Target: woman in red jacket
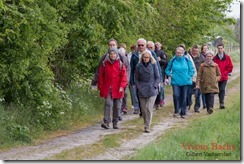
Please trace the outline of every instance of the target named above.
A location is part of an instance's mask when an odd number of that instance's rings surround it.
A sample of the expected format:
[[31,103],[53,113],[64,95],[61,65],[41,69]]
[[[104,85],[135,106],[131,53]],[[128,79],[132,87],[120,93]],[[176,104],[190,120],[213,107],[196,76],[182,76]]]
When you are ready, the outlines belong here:
[[233,68],[232,60],[228,54],[224,52],[224,44],[221,43],[217,46],[218,52],[215,57],[214,55],[213,61],[218,64],[221,74],[221,78],[219,82],[218,81],[219,91],[218,97],[219,96],[220,109],[224,109],[225,108],[224,103],[225,90],[226,88],[228,78],[228,74],[232,72]]
[[116,48],[110,48],[108,54],[103,62],[104,63],[100,65],[99,70],[98,84],[98,88],[100,91],[100,96],[104,98],[105,98],[104,113],[104,117],[103,119],[104,123],[100,126],[106,129],[109,129],[109,124],[111,121],[111,111],[113,108],[113,116],[112,120],[114,129],[118,129],[118,125],[117,125],[122,99],[124,95],[124,88],[125,88],[127,84],[127,80],[126,69],[124,65],[120,60],[120,59],[118,55],[118,49]]

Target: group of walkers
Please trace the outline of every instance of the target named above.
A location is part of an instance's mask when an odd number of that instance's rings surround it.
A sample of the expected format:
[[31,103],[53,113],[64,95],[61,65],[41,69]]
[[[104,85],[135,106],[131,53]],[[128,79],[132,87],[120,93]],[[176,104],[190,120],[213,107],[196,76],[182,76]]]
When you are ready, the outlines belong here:
[[[232,72],[233,66],[230,56],[224,52],[224,46],[222,43],[217,46],[218,52],[215,56],[213,51],[209,51],[207,45],[203,45],[199,53],[199,48],[196,44],[187,52],[184,44],[180,44],[175,50],[175,54],[168,62],[167,54],[164,52],[162,44],[159,42],[146,41],[145,39],[141,38],[137,40],[136,44],[131,46],[131,53],[126,53],[126,46],[123,42],[118,48],[118,42],[114,39],[110,39],[108,42],[109,49],[102,57],[91,85],[96,86],[100,92],[100,96],[105,98],[103,123],[101,125],[102,128],[109,129],[109,125],[112,121],[113,129],[118,129],[118,121],[122,119],[121,114],[127,114],[127,92],[130,91],[132,105],[134,110],[133,113],[138,114],[144,119],[144,132],[149,133],[150,125],[152,120],[153,108],[158,109],[164,105],[164,84],[172,84],[174,111],[173,117],[178,117],[185,118],[192,105],[192,95],[195,95],[194,111],[199,113],[202,99],[203,109],[207,109],[207,113],[212,114],[214,105],[214,94],[218,93],[219,99],[220,109],[225,109],[224,101],[225,91],[229,74]],[[113,114],[111,119],[111,110]]]

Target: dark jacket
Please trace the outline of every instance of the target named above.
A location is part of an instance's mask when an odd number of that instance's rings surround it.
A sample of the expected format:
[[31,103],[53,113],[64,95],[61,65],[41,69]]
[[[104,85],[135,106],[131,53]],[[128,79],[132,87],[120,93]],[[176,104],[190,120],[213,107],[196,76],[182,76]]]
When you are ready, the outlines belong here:
[[205,57],[203,55],[199,54],[195,57],[191,55],[195,65],[197,71],[197,73],[199,69],[201,64],[205,62]]
[[[136,53],[132,54],[131,60],[130,63],[130,71],[131,69],[130,78],[130,83],[131,85],[135,85],[135,80],[134,78],[136,66],[138,64],[139,60],[139,52],[137,51]],[[153,57],[156,61],[156,65],[158,66],[159,75],[160,77],[160,81],[162,81],[162,70],[160,66],[159,62],[155,53],[156,52],[154,52],[150,50],[149,50],[151,53]]]
[[156,64],[157,63],[153,64],[151,62],[146,66],[141,62],[136,66],[135,75],[135,80],[136,86],[138,90],[138,96],[141,97],[146,98],[150,97],[155,96],[158,94],[158,88],[160,80],[158,68]]

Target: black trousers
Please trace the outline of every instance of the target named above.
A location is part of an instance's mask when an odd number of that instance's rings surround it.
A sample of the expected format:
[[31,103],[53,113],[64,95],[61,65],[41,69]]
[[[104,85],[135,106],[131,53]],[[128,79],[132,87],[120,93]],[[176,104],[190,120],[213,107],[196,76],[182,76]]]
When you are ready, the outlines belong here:
[[219,101],[220,103],[224,103],[225,92],[226,90],[227,80],[223,80],[225,81],[219,81],[218,84],[219,88],[219,92],[218,97],[219,95]]
[[209,110],[209,109],[214,107],[214,93],[206,93],[205,96],[207,110]]

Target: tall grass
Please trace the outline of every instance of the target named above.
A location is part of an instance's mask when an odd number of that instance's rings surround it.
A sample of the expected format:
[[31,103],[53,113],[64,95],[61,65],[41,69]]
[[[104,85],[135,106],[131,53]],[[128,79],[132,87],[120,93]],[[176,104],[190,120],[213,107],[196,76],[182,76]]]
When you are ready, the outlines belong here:
[[[198,118],[192,120],[186,128],[183,124],[181,128],[171,130],[165,135],[156,143],[149,145],[138,152],[131,160],[240,160],[240,97],[236,96],[241,94],[237,93],[228,100],[227,108],[223,110],[216,109],[212,115],[206,115],[202,117]],[[222,146],[222,150],[217,150],[215,145],[216,143],[220,149]]]
[[0,150],[9,149],[9,148],[32,144],[36,142],[40,142],[43,140],[67,133],[74,131],[81,128],[93,125],[102,120],[103,107],[104,101],[99,95],[98,91],[92,91],[88,83],[80,85],[77,84],[72,86],[66,93],[72,103],[72,108],[62,116],[56,124],[51,130],[45,129],[45,127],[40,124],[38,124],[38,120],[34,117],[31,109],[32,107],[25,108],[21,106],[17,106],[13,104],[7,105],[3,103],[5,102],[0,102],[0,144]]

